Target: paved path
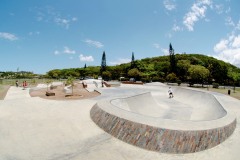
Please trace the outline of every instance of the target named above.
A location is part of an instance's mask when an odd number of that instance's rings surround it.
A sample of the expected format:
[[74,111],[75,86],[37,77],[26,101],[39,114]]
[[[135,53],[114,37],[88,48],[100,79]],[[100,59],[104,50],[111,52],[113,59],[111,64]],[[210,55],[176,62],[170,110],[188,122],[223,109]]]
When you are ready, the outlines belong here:
[[232,106],[231,108],[235,113],[237,117],[237,127],[234,133],[223,143],[211,149],[196,153],[190,154],[179,154],[175,155],[171,154],[163,154],[145,150],[125,143],[109,135],[102,130],[90,120],[89,112],[91,108],[97,101],[97,99],[84,100],[62,101],[49,100],[41,99],[36,97],[32,98],[28,95],[28,91],[15,87],[11,87],[5,99],[6,100],[0,100],[0,159],[3,160],[97,160],[101,159],[108,160],[148,160],[152,159],[167,160],[234,160],[239,159],[240,153],[240,103],[238,100],[219,94],[219,98],[223,101],[228,102]]

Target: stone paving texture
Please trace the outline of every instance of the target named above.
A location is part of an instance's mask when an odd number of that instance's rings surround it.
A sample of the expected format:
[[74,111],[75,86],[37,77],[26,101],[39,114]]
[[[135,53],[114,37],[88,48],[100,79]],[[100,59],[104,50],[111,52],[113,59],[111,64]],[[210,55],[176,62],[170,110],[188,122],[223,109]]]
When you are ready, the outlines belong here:
[[[121,141],[105,132],[96,125],[90,118],[90,111],[92,107],[99,100],[113,94],[116,89],[106,89],[102,96],[92,99],[87,100],[67,101],[68,102],[60,101],[48,100],[37,98],[30,98],[26,91],[15,87],[11,87],[5,99],[0,101],[0,159],[3,160],[85,160],[97,160],[101,159],[108,160],[135,160],[150,160],[148,159],[175,160],[234,160],[239,159],[240,141],[240,104],[239,100],[219,94],[218,100],[229,104],[229,109],[234,112],[237,118],[237,122],[235,131],[227,140],[213,148],[199,152],[187,154],[167,154],[150,151],[133,146]],[[133,94],[136,87],[128,85],[118,89],[123,91],[121,94]],[[123,89],[121,88],[127,88],[127,91]]]

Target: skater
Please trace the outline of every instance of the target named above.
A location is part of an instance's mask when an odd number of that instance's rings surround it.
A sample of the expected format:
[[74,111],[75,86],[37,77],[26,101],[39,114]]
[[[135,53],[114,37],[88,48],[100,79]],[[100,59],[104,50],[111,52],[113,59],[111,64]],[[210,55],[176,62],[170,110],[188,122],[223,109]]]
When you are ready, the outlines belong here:
[[18,87],[19,86],[18,81],[17,79],[16,83],[16,87]]
[[170,86],[168,91],[169,95],[169,98],[173,98],[173,93],[171,88]]

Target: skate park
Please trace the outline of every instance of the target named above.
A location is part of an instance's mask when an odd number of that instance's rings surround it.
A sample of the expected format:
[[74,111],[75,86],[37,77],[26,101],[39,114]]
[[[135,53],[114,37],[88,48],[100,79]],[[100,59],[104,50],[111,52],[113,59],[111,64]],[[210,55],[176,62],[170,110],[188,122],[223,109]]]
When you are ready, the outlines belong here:
[[29,97],[29,89],[24,90],[14,87],[10,88],[4,100],[0,101],[1,117],[1,121],[0,126],[1,130],[0,135],[2,138],[0,145],[1,150],[0,159],[113,159],[224,159],[237,159],[240,145],[239,134],[240,136],[238,120],[240,115],[239,108],[239,100],[218,93],[203,91],[180,87],[173,87],[174,98],[169,98],[167,91],[169,86],[154,84],[134,85],[122,85],[119,87],[114,87],[94,88],[102,95],[92,98],[83,100],[63,101],[48,100],[37,97]]

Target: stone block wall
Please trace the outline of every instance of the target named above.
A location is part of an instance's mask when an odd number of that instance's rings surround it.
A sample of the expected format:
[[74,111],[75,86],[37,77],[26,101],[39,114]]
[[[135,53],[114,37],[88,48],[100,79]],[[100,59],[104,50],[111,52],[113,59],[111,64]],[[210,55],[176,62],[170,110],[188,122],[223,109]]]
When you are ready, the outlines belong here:
[[117,138],[123,141],[128,143],[148,150],[160,152],[165,153],[192,153],[200,151],[211,148],[219,144],[224,141],[234,132],[236,125],[236,119],[228,125],[223,127],[206,130],[172,130],[163,128],[159,128],[127,120],[108,113],[103,110],[97,104],[90,110],[90,115],[93,121],[101,128],[108,133]]

